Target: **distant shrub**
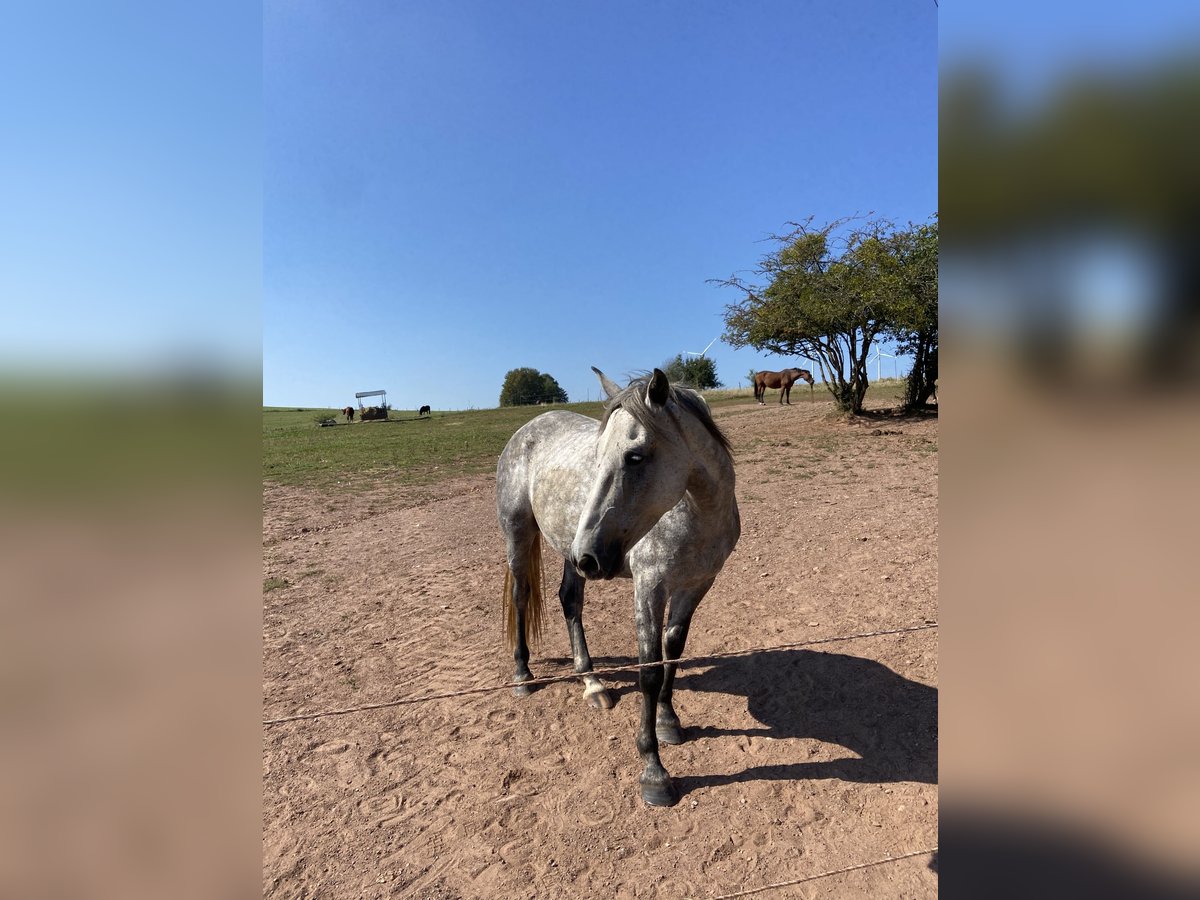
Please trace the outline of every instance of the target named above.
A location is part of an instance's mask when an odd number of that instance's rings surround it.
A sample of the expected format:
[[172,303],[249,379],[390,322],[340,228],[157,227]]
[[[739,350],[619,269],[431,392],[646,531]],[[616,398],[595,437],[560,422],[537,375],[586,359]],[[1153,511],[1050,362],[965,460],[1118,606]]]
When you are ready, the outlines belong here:
[[498,401],[500,406],[534,405],[544,403],[568,403],[568,395],[552,376],[529,367],[510,370],[506,375]]

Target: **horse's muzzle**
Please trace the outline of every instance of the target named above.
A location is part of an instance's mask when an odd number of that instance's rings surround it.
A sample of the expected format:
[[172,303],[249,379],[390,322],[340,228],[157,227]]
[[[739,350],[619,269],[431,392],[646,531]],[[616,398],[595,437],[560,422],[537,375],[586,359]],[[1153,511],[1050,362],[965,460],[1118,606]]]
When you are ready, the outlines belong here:
[[575,568],[580,575],[587,579],[594,580],[602,577],[601,567],[599,561],[593,556],[589,554],[585,554],[575,561]]
[[620,553],[606,555],[612,558],[600,558],[590,553],[585,553],[574,559],[573,564],[578,574],[589,580],[610,580],[616,577],[620,570],[623,557]]

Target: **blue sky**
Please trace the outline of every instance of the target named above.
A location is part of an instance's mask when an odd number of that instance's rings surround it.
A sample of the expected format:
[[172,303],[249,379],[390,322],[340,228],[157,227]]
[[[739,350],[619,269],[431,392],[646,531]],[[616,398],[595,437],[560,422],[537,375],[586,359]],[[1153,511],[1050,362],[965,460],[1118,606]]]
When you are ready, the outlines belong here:
[[242,0],[210,0],[202,4],[151,4],[138,0],[68,3],[7,3],[0,35],[0,106],[4,115],[0,145],[0,305],[0,366],[87,372],[157,369],[187,360],[254,372],[260,351],[262,144],[261,73],[261,10]]
[[1180,53],[1194,56],[1200,34],[1200,7],[1192,0],[1155,0],[1149,3],[1127,5],[1109,4],[1099,16],[1096,4],[1075,0],[1050,4],[1040,0],[1011,0],[1002,4],[973,3],[949,5],[942,11],[939,30],[941,63],[951,68],[964,64],[983,67],[1019,96],[1036,98],[1066,79],[1085,71],[1117,73],[1126,68],[1156,64],[1168,55]]
[[[931,3],[478,2],[266,2],[263,14],[263,397],[268,405],[345,405],[357,391],[385,387],[396,406],[494,407],[505,371],[527,365],[551,373],[575,400],[598,396],[591,364],[617,378],[706,345],[722,330],[721,312],[736,296],[705,281],[747,269],[769,246],[759,241],[791,220],[814,215],[819,222],[869,210],[900,222],[926,220],[937,208],[936,152],[937,10]],[[749,368],[779,368],[794,362],[717,343],[709,351],[724,382],[736,386]]]
[[[703,346],[721,330],[720,313],[733,296],[704,282],[750,266],[767,245],[756,242],[791,218],[867,212],[920,221],[936,209],[936,37],[940,26],[942,61],[981,60],[1019,89],[1036,90],[1086,66],[1109,70],[1197,47],[1200,21],[1195,5],[1173,2],[1095,10],[1079,1],[1052,7],[1024,0],[992,9],[978,4],[794,2],[375,2],[209,0],[203,3],[10,3],[0,34],[0,104],[5,116],[0,152],[0,368],[141,370],[205,358],[262,370],[267,403],[343,405],[361,388],[388,387],[396,403],[457,407],[494,405],[504,370],[522,364],[552,372],[575,398],[596,391],[587,366],[597,363],[615,377]],[[717,344],[710,352],[730,384],[751,367],[779,367],[787,361]]]

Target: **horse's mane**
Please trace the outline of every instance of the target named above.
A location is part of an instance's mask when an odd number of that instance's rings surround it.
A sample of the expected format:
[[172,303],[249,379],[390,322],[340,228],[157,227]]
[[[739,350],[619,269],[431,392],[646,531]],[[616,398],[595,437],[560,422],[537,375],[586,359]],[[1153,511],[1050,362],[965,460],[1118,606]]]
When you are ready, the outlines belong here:
[[[604,430],[612,413],[622,407],[633,416],[636,421],[652,433],[658,433],[661,429],[661,420],[650,407],[646,399],[647,389],[652,375],[646,374],[634,378],[631,382],[606,404],[599,430]],[[732,448],[728,439],[714,421],[708,406],[700,394],[689,388],[671,384],[669,388],[668,401],[673,400],[681,407],[695,416],[724,450],[732,456]]]

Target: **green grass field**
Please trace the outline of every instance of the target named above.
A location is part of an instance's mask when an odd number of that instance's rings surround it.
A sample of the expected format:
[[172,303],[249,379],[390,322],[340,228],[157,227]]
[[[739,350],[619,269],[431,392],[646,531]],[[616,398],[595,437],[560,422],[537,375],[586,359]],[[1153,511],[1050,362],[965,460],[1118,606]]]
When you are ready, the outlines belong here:
[[[415,410],[392,410],[388,420],[347,424],[338,411],[330,409],[264,407],[262,451],[264,480],[291,485],[344,489],[369,490],[383,482],[392,485],[432,483],[456,476],[494,470],[497,458],[512,434],[523,424],[549,408],[545,407],[514,407],[453,412],[437,412],[420,419]],[[749,387],[705,392],[706,398],[714,408],[753,403]],[[877,403],[896,402],[902,392],[902,381],[887,380],[873,387],[867,398]],[[598,419],[603,409],[600,401],[554,405]],[[809,403],[807,386],[793,388],[792,403]],[[337,417],[337,426],[320,428],[314,419],[323,414]],[[814,395],[817,403],[831,404],[829,393],[818,385]]]
[[[369,490],[383,476],[392,484],[424,484],[455,476],[493,470],[497,459],[511,435],[526,422],[548,409],[544,407],[521,407],[436,413],[420,419],[415,410],[391,410],[389,420],[347,423],[335,410],[267,408],[263,410],[263,479],[286,484],[329,488],[340,485]],[[598,418],[603,404],[596,402],[555,406]],[[339,425],[320,428],[313,419],[319,412],[337,416]]]

